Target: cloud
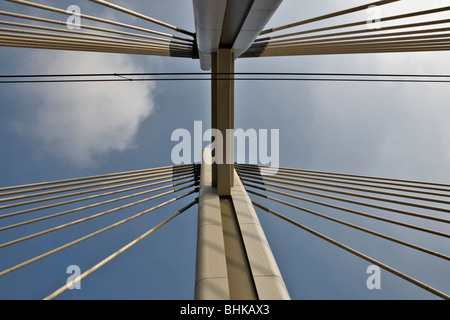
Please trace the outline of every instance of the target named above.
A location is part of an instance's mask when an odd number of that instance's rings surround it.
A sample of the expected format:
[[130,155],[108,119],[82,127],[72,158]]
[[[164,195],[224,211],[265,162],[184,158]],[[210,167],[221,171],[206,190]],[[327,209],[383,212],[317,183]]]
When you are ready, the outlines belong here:
[[[449,170],[450,150],[449,143],[450,111],[447,104],[450,99],[450,93],[448,89],[448,84],[415,84],[397,85],[395,93],[385,99],[385,103],[398,109],[398,116],[387,130],[389,138],[383,145],[378,154],[377,161],[385,167],[390,168],[399,176],[406,175],[418,178],[424,176],[432,180],[448,180],[450,176]],[[446,74],[450,73],[450,68],[446,67],[447,54],[439,53],[422,53],[411,55],[392,55],[379,62],[383,70],[391,70],[398,73],[407,73],[410,69],[413,73],[434,74]]]
[[[70,163],[80,167],[84,167],[92,165],[98,160],[115,151],[123,151],[135,147],[133,141],[141,122],[152,114],[154,103],[152,95],[154,84],[150,83],[119,83],[83,83],[34,85],[26,90],[27,95],[32,94],[34,103],[33,108],[33,117],[28,118],[29,133],[33,135],[44,150]],[[123,55],[116,55],[64,52],[57,52],[50,54],[46,52],[35,52],[27,63],[38,67],[41,72],[49,74],[72,73],[91,73],[142,72],[139,67],[130,57]]]

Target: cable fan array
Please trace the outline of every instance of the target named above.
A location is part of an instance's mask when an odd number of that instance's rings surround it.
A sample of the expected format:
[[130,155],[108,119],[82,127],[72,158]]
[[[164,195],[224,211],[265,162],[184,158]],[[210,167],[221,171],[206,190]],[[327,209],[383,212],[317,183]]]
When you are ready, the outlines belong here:
[[[304,27],[315,22],[326,22],[330,19],[347,15],[358,12],[365,11],[372,6],[382,7],[391,4],[397,3],[401,0],[387,0],[385,1],[378,1],[314,18],[304,20],[278,27],[264,30],[242,57],[259,57],[307,55],[352,54],[376,53],[413,52],[446,51],[450,49],[450,29],[448,25],[450,19],[433,19],[433,14],[446,13],[450,10],[449,6],[442,7],[390,16],[380,16],[377,22],[383,26],[368,27],[368,19],[316,28],[307,28],[303,30],[274,35],[271,34],[297,27]],[[406,21],[411,18],[424,20],[419,22]],[[351,29],[347,31],[334,32],[341,29]]]
[[[152,23],[182,34],[184,36],[179,36],[159,31],[81,13],[73,12],[51,6],[35,3],[30,1],[14,0],[7,1],[49,12],[56,13],[68,16],[76,16],[83,21],[95,22],[106,26],[102,27],[82,23],[76,28],[68,28],[68,21],[64,21],[44,18],[12,12],[0,11],[0,15],[25,20],[25,22],[0,21],[0,25],[9,26],[0,28],[0,46],[79,51],[150,55],[195,58],[196,47],[194,33],[185,30],[142,14],[105,1],[91,0],[90,1],[109,8]],[[59,26],[58,28],[33,24],[32,21]],[[122,30],[110,28],[117,27]]]
[[[318,237],[382,268],[444,299],[450,299],[449,295],[430,286],[408,275],[345,245],[284,215],[268,206],[282,203],[283,208],[294,208],[300,212],[316,216],[360,231],[419,251],[450,262],[450,255],[441,252],[437,252],[409,242],[336,218],[329,214],[330,209],[352,214],[413,230],[420,231],[448,242],[450,237],[449,233],[385,217],[381,213],[393,213],[437,222],[445,227],[450,223],[450,219],[442,217],[438,213],[450,213],[450,202],[448,198],[450,194],[450,185],[426,182],[402,180],[306,170],[290,168],[273,168],[255,165],[237,164],[236,169],[248,193],[259,200],[253,200],[253,204],[264,211],[272,214]],[[313,204],[327,210],[320,213],[307,206]],[[403,207],[424,209],[427,213],[420,213]],[[376,213],[368,213],[360,208],[366,208],[377,209]],[[262,205],[259,199],[264,199],[270,205]],[[346,203],[347,207],[334,203]]]
[[[119,226],[198,193],[199,175],[199,165],[180,165],[94,176],[0,188],[0,222],[8,221],[8,218],[16,218],[14,223],[5,222],[0,228],[0,235],[19,228],[25,228],[31,224],[38,224],[45,221],[67,216],[74,217],[70,221],[18,238],[1,243],[0,249],[2,249],[58,231],[78,227],[83,229],[87,223],[118,211],[129,216],[124,218],[69,242],[0,271],[1,277],[90,239]],[[74,283],[81,281],[82,279],[167,223],[196,204],[197,198],[151,229],[95,265],[77,278]],[[65,285],[46,298],[51,300],[66,290],[69,286]],[[156,201],[160,202],[141,211],[137,210],[141,204],[150,204]],[[87,216],[78,219],[77,214],[81,214],[88,211]],[[27,218],[28,214],[40,216]],[[70,206],[74,204],[83,204],[79,206]],[[54,209],[61,208],[56,213]],[[133,210],[138,211],[130,215]]]

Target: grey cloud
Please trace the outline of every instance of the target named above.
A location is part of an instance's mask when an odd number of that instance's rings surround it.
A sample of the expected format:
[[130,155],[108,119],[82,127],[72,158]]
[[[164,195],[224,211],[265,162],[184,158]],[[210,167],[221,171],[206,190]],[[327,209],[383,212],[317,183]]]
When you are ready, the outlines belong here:
[[[76,84],[58,84],[50,86],[44,85],[31,88],[34,99],[41,102],[33,106],[34,117],[28,119],[29,134],[34,136],[44,149],[70,163],[80,166],[92,165],[93,161],[115,151],[121,151],[134,147],[133,139],[137,132],[142,121],[151,115],[154,108],[152,93],[155,85],[148,83],[132,83],[128,84],[118,83],[80,83]],[[53,53],[50,60],[45,52],[37,52],[30,59],[41,69],[45,69],[47,73],[83,73],[102,72],[113,73],[116,71],[143,72],[128,56],[81,53],[74,53],[60,52]]]

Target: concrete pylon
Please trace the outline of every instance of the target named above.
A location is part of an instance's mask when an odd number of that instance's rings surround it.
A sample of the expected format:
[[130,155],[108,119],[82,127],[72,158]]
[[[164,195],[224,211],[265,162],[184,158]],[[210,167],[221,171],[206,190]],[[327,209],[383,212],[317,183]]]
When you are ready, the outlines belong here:
[[231,189],[230,197],[220,197],[217,190],[212,184],[211,149],[204,149],[202,160],[200,180],[196,276],[195,299],[202,300],[289,300],[290,297],[258,218],[251,201],[236,172],[234,170],[234,185]]

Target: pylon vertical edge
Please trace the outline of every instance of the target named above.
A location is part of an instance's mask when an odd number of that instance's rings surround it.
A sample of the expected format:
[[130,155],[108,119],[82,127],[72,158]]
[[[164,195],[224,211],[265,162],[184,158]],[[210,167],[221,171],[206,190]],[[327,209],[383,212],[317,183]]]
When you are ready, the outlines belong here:
[[213,188],[212,181],[211,150],[206,148],[203,152],[200,177],[199,200],[198,205],[198,222],[197,245],[196,270],[195,300],[230,300],[227,270],[220,203],[219,196],[217,192],[217,188]]
[[220,196],[230,196],[234,181],[233,173],[234,167],[234,57],[232,49],[228,48],[219,48],[217,55],[217,71],[218,73],[216,83],[217,88],[216,93],[217,101],[216,99],[217,107],[216,112],[217,128],[222,135],[223,141],[222,146],[222,156],[221,163],[217,163],[217,188]]
[[231,195],[242,240],[245,247],[248,262],[253,279],[255,289],[259,300],[290,300],[290,296],[279,269],[264,232],[251,200],[248,195],[236,171],[234,169],[234,186],[231,190]]
[[[217,71],[217,53],[215,52],[211,54],[211,128],[217,130]],[[211,163],[212,169],[212,186],[217,189],[217,163]],[[213,152],[212,157],[214,157],[216,151],[214,148]]]

